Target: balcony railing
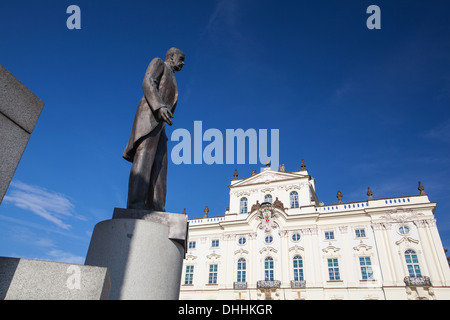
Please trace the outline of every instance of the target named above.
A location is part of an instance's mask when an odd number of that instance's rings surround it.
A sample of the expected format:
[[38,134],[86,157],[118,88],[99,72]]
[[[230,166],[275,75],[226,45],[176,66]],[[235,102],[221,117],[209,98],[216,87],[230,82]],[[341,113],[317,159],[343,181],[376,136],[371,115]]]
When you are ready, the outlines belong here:
[[268,281],[262,280],[258,281],[257,282],[257,288],[260,289],[267,289],[276,288],[280,288],[281,284],[281,281],[277,280]]
[[306,281],[304,280],[291,280],[291,288],[305,288],[306,286]]
[[233,284],[233,288],[236,289],[247,289],[247,282],[234,282]]
[[431,283],[430,279],[428,276],[420,277],[410,277],[408,276],[404,278],[404,281],[407,286],[432,286]]

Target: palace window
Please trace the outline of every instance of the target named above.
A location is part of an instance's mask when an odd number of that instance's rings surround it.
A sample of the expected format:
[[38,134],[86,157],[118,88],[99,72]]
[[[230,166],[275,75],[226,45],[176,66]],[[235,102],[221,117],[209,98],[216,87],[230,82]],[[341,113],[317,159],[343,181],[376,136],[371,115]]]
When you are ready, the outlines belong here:
[[265,281],[273,281],[274,279],[274,262],[272,257],[266,257],[265,260],[264,270],[265,274]]
[[340,280],[339,267],[337,258],[331,258],[326,260],[328,260],[328,266],[329,280]]
[[267,202],[272,203],[272,195],[268,194],[269,195],[265,195],[264,200],[264,202]]
[[366,229],[360,228],[359,229],[355,229],[355,232],[356,238],[364,238],[366,237],[365,230]]
[[301,237],[300,233],[296,232],[297,233],[292,234],[292,240],[295,242],[299,241]]
[[214,248],[219,247],[219,240],[217,239],[213,240],[212,239],[211,246],[212,247]]
[[196,247],[196,241],[189,241],[188,246],[189,249],[195,249]]
[[273,241],[273,236],[269,235],[265,237],[265,243],[268,244],[272,243]]
[[398,230],[400,234],[407,235],[405,234],[409,234],[410,230],[408,226],[406,225],[401,225]]
[[361,271],[362,279],[365,280],[374,280],[372,267],[371,265],[371,261],[370,257],[359,257]]
[[334,236],[334,231],[325,231],[325,240],[331,240],[335,239]]
[[240,199],[240,212],[241,214],[243,213],[247,213],[248,211],[247,209],[248,205],[247,207],[248,202],[247,197],[246,199],[245,197]]
[[303,261],[301,256],[300,255],[296,255],[293,259],[293,265],[294,277],[294,281],[299,281],[304,280],[303,271]]
[[216,264],[211,264],[209,267],[209,273],[208,284],[217,284],[217,275],[218,265]]
[[192,265],[188,265],[186,266],[185,279],[185,283],[186,285],[190,285],[194,283],[193,282],[194,266]]
[[299,208],[298,192],[294,191],[290,193],[290,207],[293,208]]
[[237,266],[237,282],[246,282],[246,261],[244,258],[240,258],[238,261]]
[[241,245],[244,245],[246,242],[246,238],[245,237],[241,237],[238,239],[238,243]]
[[413,278],[422,277],[422,275],[420,269],[418,258],[416,252],[413,250],[409,249],[405,251],[405,258],[409,275],[409,276]]

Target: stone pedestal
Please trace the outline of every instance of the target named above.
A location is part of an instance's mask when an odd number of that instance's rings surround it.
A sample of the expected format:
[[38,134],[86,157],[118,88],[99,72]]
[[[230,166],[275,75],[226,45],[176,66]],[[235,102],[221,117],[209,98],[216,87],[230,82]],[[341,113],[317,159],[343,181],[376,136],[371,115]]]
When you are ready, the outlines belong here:
[[44,103],[16,78],[3,67],[0,64],[0,204],[6,192],[33,130],[43,108]]
[[178,300],[179,296],[182,268],[186,247],[188,224],[186,215],[154,211],[130,209],[120,209],[116,208],[113,215],[113,219],[100,222],[95,226],[86,258],[85,265],[107,267],[111,281],[109,299],[118,300]]
[[108,299],[108,295],[110,286],[110,281],[107,269],[98,267],[88,266],[47,261],[34,260],[4,257],[0,257],[0,300],[91,300]]

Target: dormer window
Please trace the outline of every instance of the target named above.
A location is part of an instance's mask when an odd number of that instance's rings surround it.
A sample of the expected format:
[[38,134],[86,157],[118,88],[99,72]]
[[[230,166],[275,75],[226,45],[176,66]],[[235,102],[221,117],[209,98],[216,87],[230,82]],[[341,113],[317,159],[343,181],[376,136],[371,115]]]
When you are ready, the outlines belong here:
[[298,192],[294,191],[290,193],[290,207],[293,208],[299,208]]
[[264,202],[267,202],[272,203],[272,195],[268,194],[269,195],[265,195],[264,200]]
[[242,214],[243,213],[247,213],[248,211],[248,202],[247,198],[244,197],[240,199],[240,211],[238,211]]

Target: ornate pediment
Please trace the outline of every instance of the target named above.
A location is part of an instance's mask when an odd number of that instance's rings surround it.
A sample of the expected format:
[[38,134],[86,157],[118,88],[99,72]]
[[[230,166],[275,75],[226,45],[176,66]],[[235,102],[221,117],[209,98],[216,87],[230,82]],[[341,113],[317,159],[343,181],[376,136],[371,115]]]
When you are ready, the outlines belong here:
[[409,243],[418,244],[419,242],[419,241],[414,239],[410,237],[405,237],[407,236],[403,237],[399,241],[395,242],[396,245],[400,245],[402,243]]
[[268,247],[265,247],[259,251],[260,254],[267,253],[265,254],[276,253],[279,251],[274,248],[270,246],[266,246]]
[[270,170],[265,170],[261,172],[248,178],[242,180],[230,186],[231,188],[263,183],[266,184],[273,182],[304,177],[304,175],[296,173],[289,173]]

